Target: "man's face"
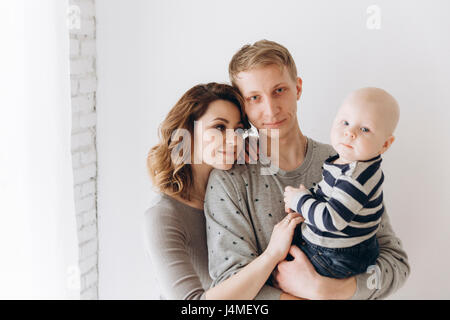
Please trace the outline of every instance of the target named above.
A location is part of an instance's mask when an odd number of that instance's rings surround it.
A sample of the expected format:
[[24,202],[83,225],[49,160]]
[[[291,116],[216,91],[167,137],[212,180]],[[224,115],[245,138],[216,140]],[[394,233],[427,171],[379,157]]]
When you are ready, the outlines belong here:
[[258,67],[247,71],[240,72],[237,76],[236,84],[244,97],[245,101],[245,111],[249,119],[257,129],[279,129],[279,137],[282,138],[288,133],[293,131],[298,124],[297,115],[297,102],[300,98],[302,86],[302,82],[299,77],[295,82],[290,76],[286,67],[281,68],[277,65],[273,64],[271,65]]

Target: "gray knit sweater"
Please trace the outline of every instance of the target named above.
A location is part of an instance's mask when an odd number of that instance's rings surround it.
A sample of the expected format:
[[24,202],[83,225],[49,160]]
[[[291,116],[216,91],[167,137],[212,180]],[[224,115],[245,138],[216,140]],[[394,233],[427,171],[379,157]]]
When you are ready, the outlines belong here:
[[208,272],[208,260],[206,243],[205,218],[202,210],[191,207],[176,200],[164,194],[160,194],[152,206],[144,213],[144,232],[145,246],[150,259],[160,287],[163,299],[192,300],[204,299],[205,289],[209,288],[211,281]]
[[[209,265],[209,270],[213,286],[223,281],[248,264],[265,250],[269,242],[274,225],[285,217],[283,195],[285,186],[298,186],[302,184],[309,189],[321,180],[322,167],[324,160],[336,153],[331,147],[308,138],[308,148],[304,162],[294,170],[286,172],[280,169],[276,174],[270,175],[261,174],[262,170],[266,170],[267,166],[260,163],[254,164],[236,165],[228,171],[213,170],[209,179],[204,207],[206,220]],[[386,210],[381,220],[379,229],[376,235],[380,246],[380,255],[377,261],[377,268],[371,272],[357,275],[357,290],[352,299],[377,299],[386,297],[394,292],[405,283],[410,271],[406,253],[403,249],[400,241],[393,230]],[[266,284],[255,299],[279,299],[281,291]]]

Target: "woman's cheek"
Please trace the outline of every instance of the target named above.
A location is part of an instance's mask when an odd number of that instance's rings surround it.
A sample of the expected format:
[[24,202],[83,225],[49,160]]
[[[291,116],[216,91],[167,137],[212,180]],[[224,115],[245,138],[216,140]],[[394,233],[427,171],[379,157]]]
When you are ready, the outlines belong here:
[[221,149],[223,140],[221,132],[217,130],[210,129],[205,132],[203,138],[203,156],[206,162],[211,165],[221,161],[220,156],[223,154],[216,152]]

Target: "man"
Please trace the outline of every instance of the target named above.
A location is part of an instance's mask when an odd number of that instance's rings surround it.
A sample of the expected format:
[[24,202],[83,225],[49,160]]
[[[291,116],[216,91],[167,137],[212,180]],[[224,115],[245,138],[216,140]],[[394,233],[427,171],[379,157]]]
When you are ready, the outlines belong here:
[[[210,274],[213,280],[213,286],[237,272],[265,250],[269,242],[273,226],[286,216],[282,194],[286,186],[298,186],[303,183],[309,189],[321,180],[322,165],[324,160],[335,153],[331,146],[322,144],[304,136],[299,127],[297,116],[297,104],[302,92],[302,80],[297,75],[295,63],[286,48],[274,42],[263,40],[243,47],[234,55],[229,66],[230,80],[241,92],[245,100],[245,111],[251,123],[260,131],[260,139],[267,139],[267,156],[272,159],[276,156],[278,170],[272,174],[264,174],[270,166],[267,162],[259,161],[255,164],[236,165],[229,171],[214,170],[210,175],[205,202],[205,212],[207,227]],[[380,256],[372,271],[345,279],[333,279],[319,275],[301,250],[296,246],[292,246],[290,252],[294,260],[281,262],[275,272],[274,281],[278,288],[266,284],[255,299],[282,299],[288,297],[285,293],[306,299],[372,299],[383,298],[395,292],[406,280],[409,274],[409,266],[406,255],[390,224],[388,214],[384,212],[377,235],[380,248]],[[279,139],[279,155],[271,152],[272,139]]]

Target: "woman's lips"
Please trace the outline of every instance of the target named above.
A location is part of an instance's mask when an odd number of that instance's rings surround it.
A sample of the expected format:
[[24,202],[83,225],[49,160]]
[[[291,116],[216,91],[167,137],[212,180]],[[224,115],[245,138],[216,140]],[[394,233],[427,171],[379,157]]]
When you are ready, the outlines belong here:
[[283,120],[275,122],[268,123],[264,123],[262,124],[266,127],[273,128],[279,127],[283,122],[285,122],[286,119],[283,119]]
[[224,155],[225,156],[232,157],[230,156],[235,156],[235,151],[227,151],[229,152],[225,151],[217,151],[217,153],[220,153]]

